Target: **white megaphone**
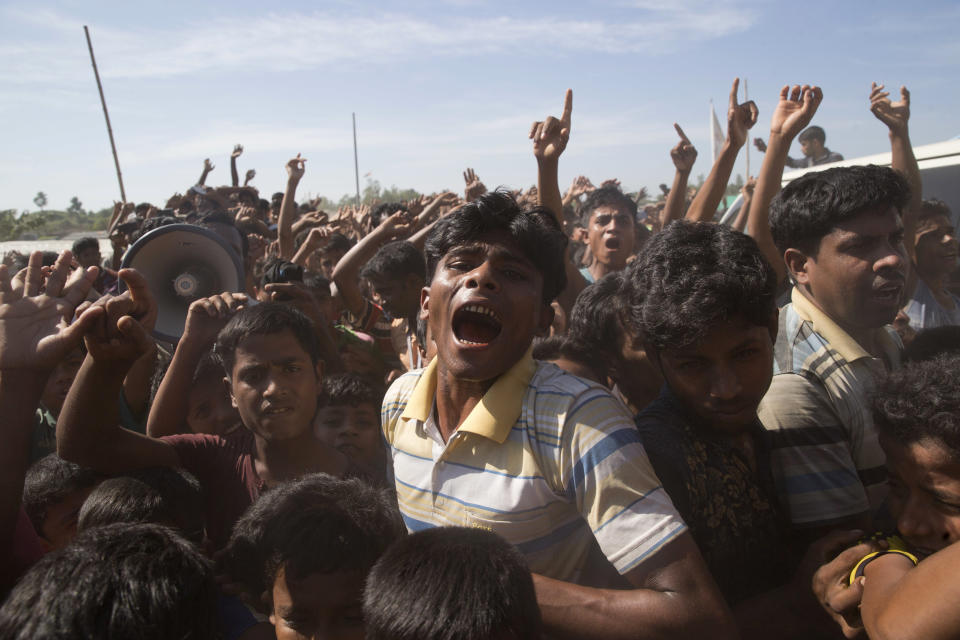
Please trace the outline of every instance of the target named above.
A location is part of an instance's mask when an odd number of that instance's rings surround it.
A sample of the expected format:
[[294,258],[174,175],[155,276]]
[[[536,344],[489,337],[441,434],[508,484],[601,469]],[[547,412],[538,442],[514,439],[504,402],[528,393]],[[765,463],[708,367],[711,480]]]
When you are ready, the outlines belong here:
[[[158,316],[153,333],[156,338],[169,343],[177,343],[183,333],[188,307],[193,301],[223,292],[243,292],[245,287],[244,269],[240,258],[233,249],[220,235],[206,228],[188,224],[171,224],[154,229],[137,240],[124,254],[121,264],[121,268],[134,268],[143,275],[158,305]],[[120,292],[126,288],[121,279]]]

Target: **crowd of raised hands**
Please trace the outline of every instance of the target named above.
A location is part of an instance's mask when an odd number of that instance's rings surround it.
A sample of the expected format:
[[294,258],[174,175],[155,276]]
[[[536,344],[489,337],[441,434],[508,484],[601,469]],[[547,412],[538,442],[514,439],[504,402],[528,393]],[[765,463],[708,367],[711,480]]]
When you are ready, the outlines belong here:
[[[223,554],[239,554],[243,544],[277,553],[287,541],[269,538],[269,522],[296,497],[277,488],[258,513],[260,490],[316,471],[382,484],[383,451],[354,444],[333,450],[342,435],[315,427],[291,449],[277,449],[257,426],[302,408],[244,399],[244,376],[260,375],[257,357],[245,352],[251,374],[226,355],[238,378],[232,380],[209,361],[223,363],[232,326],[259,301],[296,309],[309,321],[322,363],[314,383],[303,383],[306,396],[334,393],[320,384],[330,376],[345,376],[382,398],[385,387],[405,372],[423,366],[436,352],[417,317],[425,278],[396,271],[422,256],[431,231],[442,218],[489,193],[474,167],[463,170],[463,194],[450,191],[419,195],[403,202],[358,202],[332,208],[321,198],[297,202],[297,190],[308,171],[307,159],[298,154],[283,166],[286,182],[272,195],[253,184],[281,171],[247,170],[241,185],[238,164],[245,149],[238,143],[230,154],[231,185],[206,186],[216,165],[207,158],[197,183],[161,204],[116,203],[111,232],[114,254],[101,264],[66,251],[52,261],[38,252],[19,262],[7,256],[0,270],[0,446],[0,547],[3,595],[41,554],[29,544],[38,537],[44,550],[58,548],[40,524],[35,537],[26,536],[21,497],[30,464],[39,460],[37,409],[51,413],[57,435],[48,450],[97,473],[98,480],[148,468],[189,467],[198,443],[185,436],[237,437],[245,425],[256,442],[248,461],[262,484],[239,490],[255,506],[225,514],[218,530],[206,523],[216,551],[216,571],[224,571]],[[716,221],[739,153],[762,115],[753,101],[739,102],[739,79],[734,79],[729,95],[726,138],[704,182],[695,188],[688,183],[699,153],[678,122],[673,125],[680,140],[662,156],[675,167],[673,182],[656,202],[644,190],[626,195],[634,204],[628,221],[619,220],[616,211],[599,215],[609,193],[622,194],[620,180],[577,176],[564,192],[558,183],[560,157],[576,139],[572,90],[567,89],[559,115],[533,121],[528,134],[536,164],[518,182],[534,183],[528,189],[508,191],[523,209],[541,208],[567,236],[566,285],[556,301],[551,335],[562,338],[579,295],[590,283],[627,267],[643,250],[644,243],[677,220],[705,223]],[[151,335],[158,316],[157,298],[141,272],[120,268],[123,252],[154,229],[173,223],[197,224],[221,234],[241,255],[246,279],[241,290],[216,294],[190,303],[178,343],[166,344]],[[791,144],[813,119],[824,100],[822,89],[809,85],[785,85],[770,114],[762,164],[756,176],[747,176],[733,228],[751,236],[783,285],[788,275],[770,230],[770,207],[780,188]],[[853,637],[862,631],[858,610],[863,585],[847,581],[850,561],[879,546],[866,543],[839,554],[859,537],[836,533],[810,548],[788,587],[815,599],[836,622],[838,631]],[[872,84],[868,108],[890,131],[894,168],[904,172],[919,198],[920,188],[908,136],[910,93],[903,87],[894,103],[883,85]],[[45,400],[64,363],[80,350],[83,360],[68,377],[58,407]],[[258,598],[237,574],[218,577],[218,590],[248,601]],[[248,637],[281,637],[277,609],[265,611],[274,625],[247,625]],[[622,401],[636,410],[651,398],[629,397],[628,384],[619,384]],[[200,558],[197,580],[213,582],[213,562]],[[209,470],[196,472],[205,491],[218,482]],[[267,588],[284,583],[275,565]],[[289,348],[278,341],[264,347],[266,353]],[[263,581],[265,559],[254,572]],[[243,528],[229,529],[242,514]],[[242,470],[241,486],[253,472]]]

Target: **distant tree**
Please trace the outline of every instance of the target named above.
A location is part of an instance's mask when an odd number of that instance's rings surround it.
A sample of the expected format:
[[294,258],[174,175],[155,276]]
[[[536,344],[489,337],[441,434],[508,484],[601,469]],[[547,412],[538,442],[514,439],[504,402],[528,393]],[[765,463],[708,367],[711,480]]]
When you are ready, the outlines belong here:
[[67,209],[67,212],[72,214],[79,215],[83,215],[86,213],[83,208],[81,202],[76,195],[71,198],[70,204]]
[[47,196],[43,191],[39,191],[33,200],[34,204],[42,211],[48,202]]

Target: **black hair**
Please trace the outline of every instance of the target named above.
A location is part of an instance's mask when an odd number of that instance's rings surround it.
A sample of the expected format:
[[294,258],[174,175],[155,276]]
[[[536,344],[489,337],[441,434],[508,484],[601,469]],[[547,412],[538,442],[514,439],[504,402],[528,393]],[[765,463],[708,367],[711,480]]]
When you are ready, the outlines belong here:
[[955,353],[960,353],[960,325],[948,325],[939,327],[920,330],[904,351],[903,358],[905,362],[914,362],[930,360],[940,355]]
[[775,312],[776,275],[752,238],[722,225],[678,220],[650,239],[642,255],[628,267],[625,277],[625,290],[630,299],[630,324],[643,334],[645,343],[658,350],[683,347],[697,343],[719,322],[740,316],[754,326],[767,326]]
[[312,289],[325,291],[328,297],[330,294],[330,281],[320,273],[306,270],[303,273],[303,283]]
[[389,202],[385,203],[382,203],[373,208],[370,215],[371,217],[371,222],[374,228],[380,225],[383,221],[385,219],[399,211],[409,212],[407,205],[399,202]]
[[940,355],[932,360],[909,363],[899,370],[888,375],[878,384],[873,396],[873,417],[878,433],[895,441],[904,446],[925,440],[941,442],[949,450],[953,459],[960,459],[960,379],[956,376],[960,368],[960,354]]
[[819,140],[821,144],[824,144],[826,137],[825,132],[820,126],[810,126],[804,130],[798,135],[797,140],[800,142],[805,142],[809,140]]
[[893,169],[872,165],[862,166],[840,167],[805,174],[791,182],[776,195],[770,206],[770,222],[773,239],[781,256],[788,248],[795,248],[810,256],[815,256],[822,238],[842,223],[870,209],[893,206],[900,212],[910,199],[910,188],[904,177]]
[[203,214],[197,222],[198,226],[208,227],[213,224],[221,224],[232,227],[237,230],[239,236],[241,241],[242,253],[240,257],[241,261],[245,259],[249,252],[249,241],[245,232],[237,226],[234,217],[225,211],[217,210]]
[[604,187],[600,187],[589,193],[580,210],[580,219],[583,226],[589,228],[590,219],[595,209],[602,206],[606,206],[625,210],[635,222],[637,211],[637,204],[633,199],[623,193],[618,186],[609,185]]
[[224,369],[228,378],[232,379],[232,373],[238,346],[246,338],[252,335],[269,335],[290,331],[315,365],[320,361],[320,350],[313,324],[302,312],[287,304],[276,302],[266,302],[241,309],[232,317],[218,335],[214,347],[214,352]]
[[568,336],[555,335],[546,337],[536,337],[533,342],[532,356],[535,360],[550,361],[563,358],[584,366],[591,370],[598,380],[605,380],[607,368],[600,354],[592,350],[584,344],[572,339]]
[[917,215],[917,220],[919,221],[941,216],[945,216],[952,224],[952,213],[948,204],[939,199],[932,198],[922,200],[920,210]]
[[121,477],[110,478],[100,483],[90,494],[80,510],[78,518],[78,531],[120,522],[129,523],[153,523],[174,527],[177,532],[195,544],[201,544],[204,538],[205,518],[203,499],[199,482],[186,471],[165,467],[138,470]]
[[327,573],[344,570],[360,570],[366,572],[387,548],[407,533],[394,499],[389,492],[375,488],[358,479],[338,479],[323,473],[315,473],[277,486],[262,495],[236,523],[223,556],[226,571],[250,593],[258,595],[270,591],[280,569],[298,578],[314,573]]
[[0,637],[13,640],[65,640],[75,638],[136,638],[146,640],[198,640],[219,637],[217,610],[218,590],[210,563],[199,550],[167,528],[151,524],[116,524],[91,529],[77,536],[70,545],[41,559],[19,582],[0,610]]
[[60,502],[73,492],[94,486],[100,478],[96,472],[61,458],[54,452],[36,461],[27,471],[24,482],[22,505],[36,532],[40,534],[49,507]]
[[363,377],[354,373],[342,373],[326,376],[323,381],[323,392],[325,400],[325,406],[338,406],[368,404],[379,410],[384,394],[384,390],[373,385]]
[[59,253],[54,251],[42,251],[42,259],[41,266],[53,266],[56,262],[59,257]]
[[548,304],[562,292],[567,285],[564,267],[564,255],[567,239],[552,214],[540,206],[523,211],[509,192],[498,190],[485,194],[476,200],[461,207],[438,221],[428,235],[425,246],[428,285],[442,257],[456,247],[479,241],[489,234],[503,232],[509,234],[521,250],[543,277],[543,302]]
[[99,241],[93,237],[84,237],[77,240],[73,243],[71,251],[75,256],[88,249],[94,248],[99,251]]
[[343,234],[338,232],[335,232],[330,235],[326,244],[325,244],[318,250],[322,254],[339,251],[345,253],[350,250],[353,245],[349,238]]
[[491,531],[473,528],[442,527],[420,531],[398,542],[383,555],[370,573],[364,593],[364,612],[367,640],[485,640],[496,638],[535,640],[541,636],[542,621],[531,574],[525,559],[517,549]]
[[569,317],[568,336],[602,357],[620,357],[619,343],[623,334],[624,318],[628,312],[626,294],[622,291],[624,280],[622,271],[608,274],[583,289],[577,297]]
[[360,274],[362,278],[367,279],[373,278],[399,280],[411,275],[415,275],[421,280],[425,277],[426,269],[425,261],[422,253],[412,243],[402,240],[388,243],[381,247],[376,253],[364,266]]
[[142,221],[137,231],[131,234],[131,241],[135,242],[148,233],[153,230],[168,225],[180,223],[182,221],[172,216],[156,216]]

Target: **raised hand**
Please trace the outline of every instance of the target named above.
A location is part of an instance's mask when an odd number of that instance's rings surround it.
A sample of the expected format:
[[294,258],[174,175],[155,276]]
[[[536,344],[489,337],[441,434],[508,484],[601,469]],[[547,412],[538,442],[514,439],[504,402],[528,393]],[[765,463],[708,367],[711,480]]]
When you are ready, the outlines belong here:
[[149,334],[156,321],[158,310],[156,301],[150,291],[145,278],[135,269],[122,269],[118,274],[127,286],[127,291],[118,296],[105,296],[96,302],[92,308],[102,307],[104,311],[85,335],[84,340],[89,354],[99,365],[116,365],[125,371],[138,359],[155,346]]
[[480,180],[472,168],[467,168],[463,175],[465,182],[465,198],[467,202],[472,202],[487,192],[487,188],[485,186]]
[[778,135],[791,140],[797,136],[811,121],[823,98],[822,90],[817,86],[795,85],[791,89],[788,84],[781,89],[779,101],[774,111],[771,122],[771,135]]
[[614,187],[620,190],[621,186],[620,180],[615,178],[605,180],[601,183],[600,188],[610,187]]
[[727,136],[730,141],[739,148],[746,143],[749,130],[757,123],[758,109],[753,100],[739,105],[737,96],[740,78],[736,78],[733,83],[729,98],[727,122]]
[[570,188],[568,190],[568,196],[571,198],[575,198],[586,193],[589,193],[597,189],[586,176],[577,176],[571,184]]
[[231,158],[235,159],[239,157],[243,152],[243,146],[239,144],[236,144],[231,154]]
[[551,160],[556,161],[565,149],[569,139],[572,109],[572,90],[568,89],[565,96],[562,114],[559,120],[553,116],[549,116],[543,121],[537,121],[532,124],[528,137],[533,141],[534,156],[539,160]]
[[677,145],[670,152],[671,158],[677,170],[682,173],[689,173],[692,169],[697,157],[697,151],[678,123],[674,123],[675,130],[681,138]]
[[873,82],[871,87],[870,102],[871,112],[893,132],[901,134],[907,132],[910,113],[910,93],[904,85],[900,87],[901,100],[897,102],[891,102],[888,92],[884,90],[884,85]]
[[765,153],[767,149],[766,142],[762,138],[758,137],[753,140],[755,146],[761,153]]
[[208,157],[204,159],[203,167],[203,171],[208,173],[208,172],[212,171],[215,167],[215,166]]
[[245,177],[244,186],[247,186],[251,180],[255,177],[256,173],[255,169],[250,169],[246,172]]
[[753,196],[757,182],[757,178],[753,176],[748,176],[747,181],[741,189],[741,193],[744,197],[745,200],[749,200]]
[[246,294],[225,292],[212,296],[196,300],[189,306],[182,341],[188,340],[205,348],[209,347],[214,341],[219,332],[233,315],[248,304],[249,300]]
[[295,235],[304,229],[321,225],[328,222],[328,217],[326,213],[319,211],[312,211],[301,216],[292,226],[292,230]]
[[413,217],[407,211],[399,210],[382,221],[379,228],[387,238],[398,239],[407,237],[413,231],[415,224]]
[[430,200],[428,196],[422,194],[406,202],[407,209],[412,216],[418,216],[426,207]]
[[8,370],[13,369],[44,371],[52,370],[66,355],[79,344],[84,334],[102,314],[102,309],[87,309],[69,326],[59,327],[62,320],[71,318],[78,305],[85,299],[99,273],[96,267],[71,272],[72,253],[64,250],[45,278],[42,269],[42,252],[35,252],[30,255],[28,266],[11,281],[7,265],[0,265],[0,369]]
[[289,178],[295,180],[299,181],[304,174],[306,158],[301,158],[301,154],[298,153],[296,157],[289,160],[285,165]]

